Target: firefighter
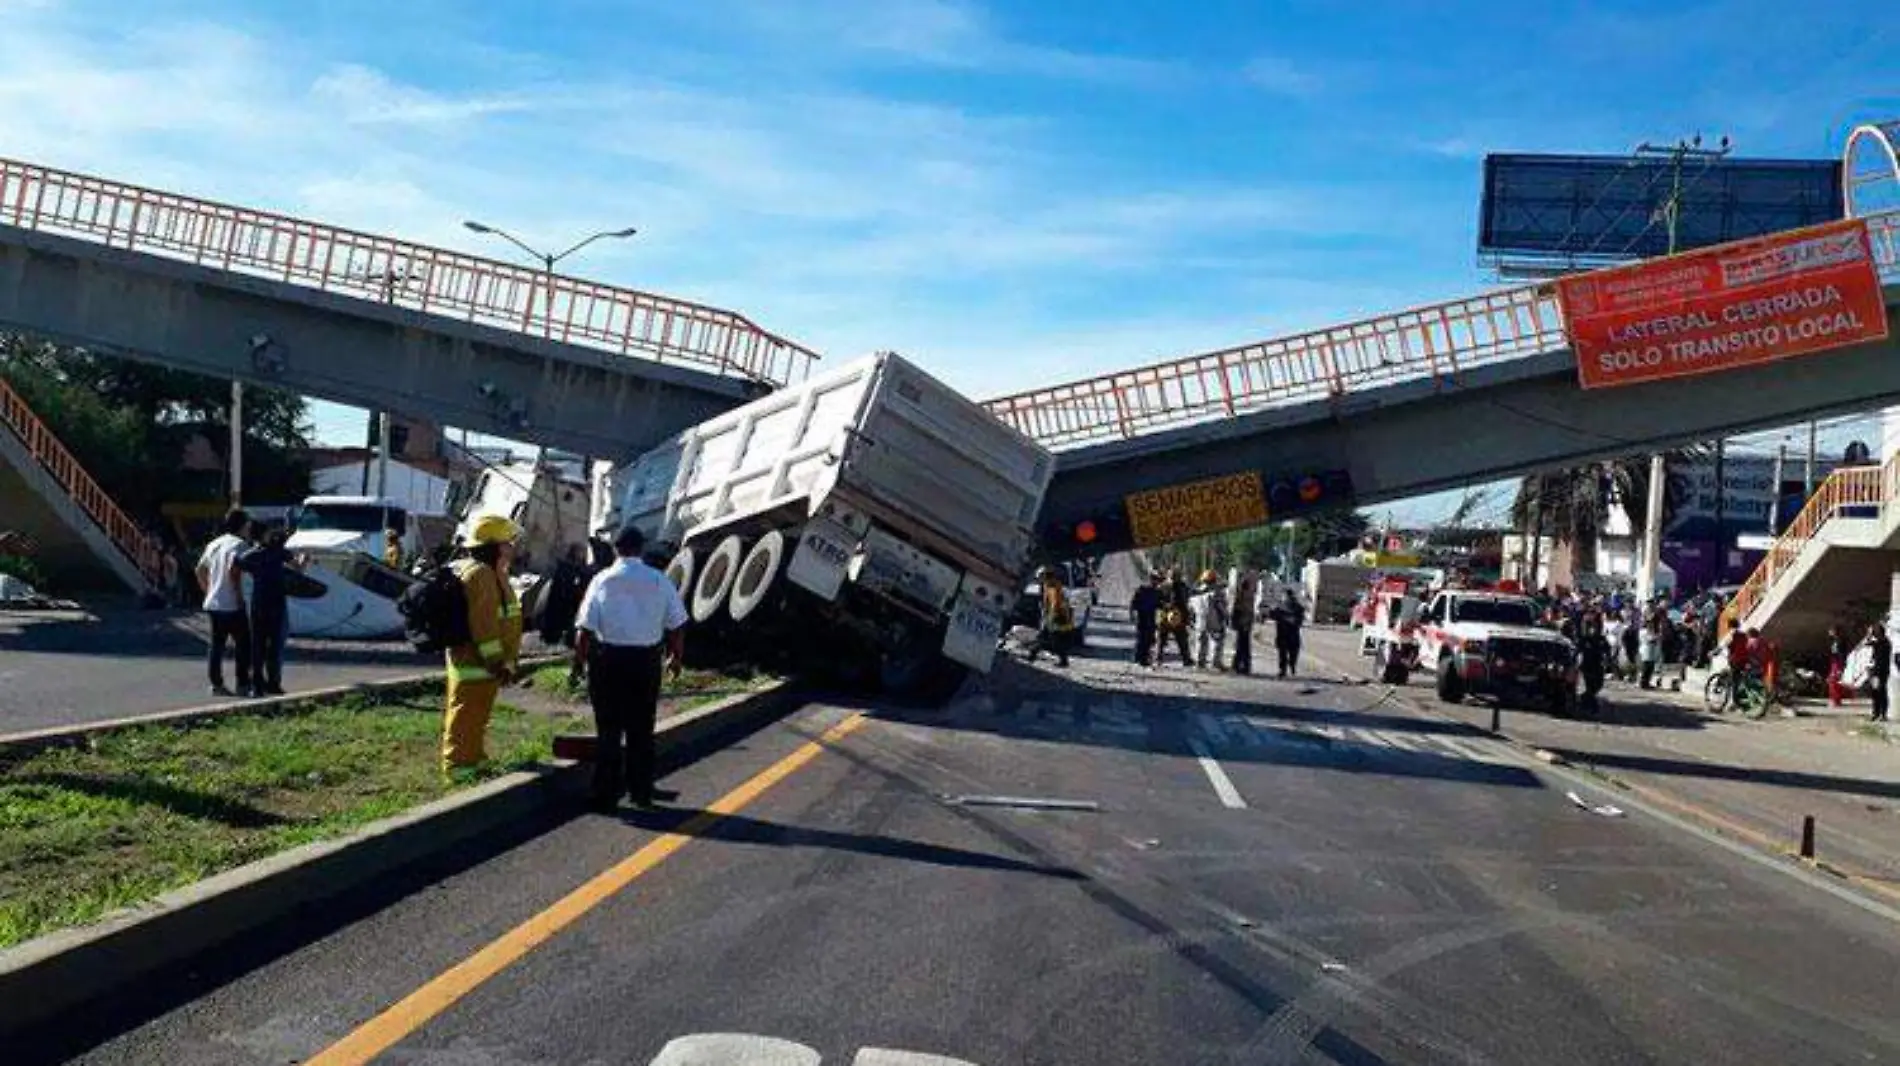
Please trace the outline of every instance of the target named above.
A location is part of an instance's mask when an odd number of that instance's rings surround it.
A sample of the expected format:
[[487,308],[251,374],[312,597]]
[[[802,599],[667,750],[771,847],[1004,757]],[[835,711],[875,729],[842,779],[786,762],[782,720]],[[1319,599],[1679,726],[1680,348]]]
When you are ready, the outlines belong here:
[[501,686],[513,678],[522,634],[521,606],[507,579],[520,530],[513,521],[498,514],[477,518],[467,541],[467,557],[452,563],[467,600],[469,643],[451,647],[447,653],[447,687],[442,759],[444,771],[475,766],[486,759],[484,744],[487,726]]

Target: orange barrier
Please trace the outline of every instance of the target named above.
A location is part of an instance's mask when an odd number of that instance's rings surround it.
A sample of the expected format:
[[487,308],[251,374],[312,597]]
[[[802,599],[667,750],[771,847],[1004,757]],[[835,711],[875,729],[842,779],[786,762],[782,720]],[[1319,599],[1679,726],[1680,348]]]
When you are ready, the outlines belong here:
[[144,532],[104,491],[7,382],[0,379],[0,422],[18,436],[28,451],[81,509],[110,539],[153,588],[165,588],[166,554],[159,539]]
[[110,246],[163,255],[211,267],[272,278],[328,292],[374,300],[639,357],[708,366],[720,373],[780,385],[804,378],[817,354],[767,331],[734,312],[451,251],[0,158],[0,221],[24,228],[98,240]]

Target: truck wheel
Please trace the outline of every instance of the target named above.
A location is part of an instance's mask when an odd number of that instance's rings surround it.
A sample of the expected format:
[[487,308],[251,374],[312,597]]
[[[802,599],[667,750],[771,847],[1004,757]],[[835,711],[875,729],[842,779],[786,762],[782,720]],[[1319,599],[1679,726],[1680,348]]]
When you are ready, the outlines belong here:
[[717,544],[702,565],[691,599],[691,614],[694,621],[702,623],[711,621],[725,605],[744,554],[743,543],[737,535],[728,535]]
[[695,550],[690,547],[682,547],[667,564],[664,573],[683,596],[688,594],[692,588],[697,569],[697,558]]
[[1448,657],[1440,661],[1437,676],[1437,696],[1443,702],[1455,704],[1461,702],[1465,694],[1463,680],[1459,675],[1454,660]]
[[785,552],[785,537],[780,531],[774,530],[764,534],[751,548],[740,565],[727,604],[729,613],[734,622],[743,622],[763,604],[776,586]]

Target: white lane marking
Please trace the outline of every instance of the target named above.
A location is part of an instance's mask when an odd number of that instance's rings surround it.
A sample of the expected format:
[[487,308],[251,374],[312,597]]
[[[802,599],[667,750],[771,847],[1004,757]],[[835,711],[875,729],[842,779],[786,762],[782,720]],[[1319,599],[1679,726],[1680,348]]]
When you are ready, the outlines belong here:
[[789,1066],[819,1066],[823,1058],[817,1051],[792,1041],[750,1034],[730,1033],[688,1035],[671,1040],[651,1062],[651,1066]]
[[1245,809],[1247,805],[1224,770],[1213,757],[1205,744],[1197,738],[1190,738],[1190,745],[1196,756],[1201,767],[1224,806],[1230,809]]
[[1374,730],[1360,728],[1349,730],[1350,737],[1363,743],[1380,747],[1392,746],[1389,740]]
[[1485,746],[1486,742],[1471,740],[1467,741],[1442,736],[1437,739],[1439,744],[1474,761],[1499,766],[1513,766],[1518,764],[1507,757],[1500,751],[1494,751]]
[[1395,732],[1382,733],[1385,742],[1396,748],[1411,752],[1420,752],[1426,750],[1418,738]]
[[1303,732],[1337,742],[1346,739],[1344,731],[1340,726],[1305,723],[1299,723],[1294,727]]
[[867,1047],[859,1050],[853,1060],[853,1066],[976,1066],[967,1060],[925,1053]]

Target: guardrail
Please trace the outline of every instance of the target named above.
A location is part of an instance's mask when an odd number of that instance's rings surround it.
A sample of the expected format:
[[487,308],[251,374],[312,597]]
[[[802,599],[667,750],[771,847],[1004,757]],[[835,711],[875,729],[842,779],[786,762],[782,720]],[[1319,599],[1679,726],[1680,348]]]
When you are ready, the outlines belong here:
[[7,381],[0,380],[0,422],[20,438],[29,453],[134,566],[153,588],[165,589],[165,552],[159,539],[145,533],[102,489]]
[[707,366],[723,374],[780,385],[804,378],[818,354],[767,331],[734,312],[461,253],[0,158],[0,221],[24,228],[99,240],[104,244],[377,301],[639,357]]
[[1807,545],[1825,524],[1848,508],[1874,507],[1883,516],[1886,503],[1895,497],[1896,482],[1900,482],[1900,454],[1881,467],[1865,466],[1836,470],[1825,479],[1795,518],[1776,540],[1737,593],[1735,618],[1744,620],[1765,601],[1778,578],[1787,571]]

